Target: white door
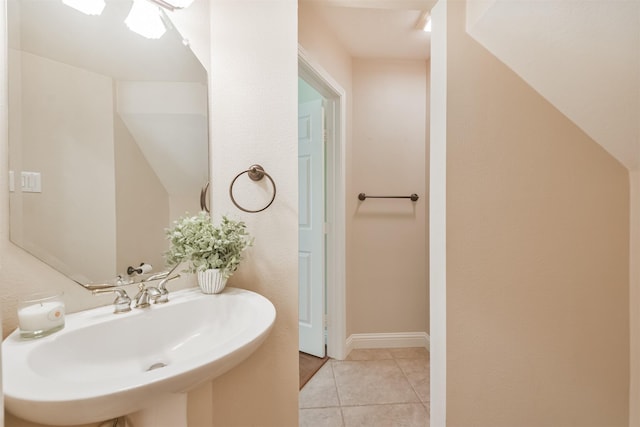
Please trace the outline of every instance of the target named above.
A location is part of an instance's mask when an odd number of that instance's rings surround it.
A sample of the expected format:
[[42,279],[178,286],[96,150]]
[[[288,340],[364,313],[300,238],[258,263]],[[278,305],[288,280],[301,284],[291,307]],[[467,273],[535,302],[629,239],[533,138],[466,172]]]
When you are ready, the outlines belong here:
[[324,190],[323,186],[324,174],[323,113],[321,100],[299,104],[298,117],[299,146],[298,150],[299,166],[299,350],[318,357],[325,357],[324,326],[324,237],[323,229],[324,219]]

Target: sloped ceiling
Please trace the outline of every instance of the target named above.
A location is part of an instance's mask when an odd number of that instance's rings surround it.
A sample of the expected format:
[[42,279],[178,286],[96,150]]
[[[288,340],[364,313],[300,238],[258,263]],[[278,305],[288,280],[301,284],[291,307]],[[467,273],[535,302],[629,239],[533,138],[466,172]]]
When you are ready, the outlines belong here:
[[[640,0],[469,0],[467,4],[467,31],[478,41],[520,76],[586,133],[629,169],[640,169]],[[353,57],[358,58],[417,59],[430,57],[430,34],[415,30],[420,14],[431,9],[436,0],[302,0],[316,9],[318,18],[323,19]]]
[[[165,187],[168,194],[174,196],[197,192],[208,179],[207,72],[176,29],[172,26],[160,39],[150,40],[130,31],[124,22],[133,0],[108,0],[101,16],[88,16],[65,5],[60,0],[9,0],[9,35],[10,47],[110,77],[118,84],[118,96],[129,100],[125,103],[118,99],[119,113],[137,142],[147,161]],[[139,87],[154,88],[154,90],[134,90]]]
[[172,28],[158,40],[149,40],[134,33],[128,29],[124,22],[131,7],[132,0],[107,0],[107,4],[101,16],[88,16],[65,5],[60,0],[9,0],[10,26],[9,30],[13,33],[9,38],[12,47],[121,80],[148,81],[198,81],[206,85],[207,78],[202,66],[188,47],[184,46],[181,35]]
[[513,70],[592,138],[629,169],[640,169],[640,1],[634,0],[494,0],[481,2],[468,9],[467,30],[473,37]]

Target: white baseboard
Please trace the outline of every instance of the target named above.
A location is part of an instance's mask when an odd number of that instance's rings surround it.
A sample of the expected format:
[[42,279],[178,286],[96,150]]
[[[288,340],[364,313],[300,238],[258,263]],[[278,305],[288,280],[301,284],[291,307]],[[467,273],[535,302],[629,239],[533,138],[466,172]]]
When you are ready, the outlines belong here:
[[356,349],[392,348],[413,347],[423,347],[430,351],[430,336],[425,332],[409,332],[405,333],[388,333],[366,334],[351,334],[346,341],[346,354],[348,355],[351,350]]

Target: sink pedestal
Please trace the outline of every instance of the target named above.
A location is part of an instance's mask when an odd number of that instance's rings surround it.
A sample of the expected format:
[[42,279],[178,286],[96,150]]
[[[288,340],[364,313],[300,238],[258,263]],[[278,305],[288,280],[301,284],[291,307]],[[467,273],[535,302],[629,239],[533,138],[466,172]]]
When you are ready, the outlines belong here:
[[155,427],[164,425],[175,427],[187,427],[187,393],[176,393],[166,395],[158,399],[156,403],[152,406],[134,413],[126,416],[127,422],[127,427]]

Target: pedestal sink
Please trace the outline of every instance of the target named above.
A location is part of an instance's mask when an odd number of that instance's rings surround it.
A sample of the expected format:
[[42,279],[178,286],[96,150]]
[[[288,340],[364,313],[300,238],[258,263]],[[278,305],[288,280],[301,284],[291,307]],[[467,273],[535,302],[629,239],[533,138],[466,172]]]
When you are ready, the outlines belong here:
[[145,410],[173,393],[183,393],[200,384],[213,379],[240,363],[256,350],[269,334],[275,319],[275,308],[267,299],[253,292],[229,287],[220,295],[204,295],[197,288],[170,293],[170,302],[115,315],[112,307],[108,306],[68,315],[63,330],[47,337],[33,340],[22,340],[16,330],[3,342],[2,355],[3,380],[6,410],[28,421],[52,425],[73,425],[98,422]]

